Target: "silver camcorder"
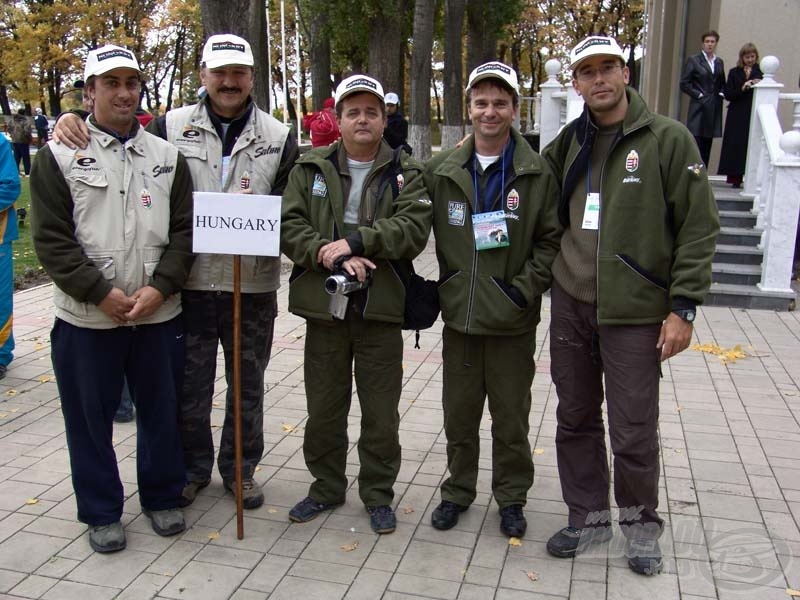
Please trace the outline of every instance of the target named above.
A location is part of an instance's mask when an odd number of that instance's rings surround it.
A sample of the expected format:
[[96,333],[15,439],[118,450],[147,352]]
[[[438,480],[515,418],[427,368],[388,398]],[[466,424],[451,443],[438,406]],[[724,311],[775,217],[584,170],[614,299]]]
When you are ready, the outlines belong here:
[[325,290],[331,297],[329,303],[329,312],[333,317],[341,320],[345,318],[348,301],[348,294],[362,289],[366,289],[371,283],[371,270],[368,270],[367,276],[363,282],[358,281],[356,277],[344,271],[340,271],[328,277],[325,281]]

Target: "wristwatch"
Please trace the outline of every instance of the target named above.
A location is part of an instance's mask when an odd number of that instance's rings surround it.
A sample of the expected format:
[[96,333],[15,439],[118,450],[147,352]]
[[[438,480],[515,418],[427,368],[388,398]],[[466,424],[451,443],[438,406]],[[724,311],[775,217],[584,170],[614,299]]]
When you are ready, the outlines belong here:
[[676,309],[671,311],[688,323],[692,323],[695,319],[696,315],[696,311],[693,309]]

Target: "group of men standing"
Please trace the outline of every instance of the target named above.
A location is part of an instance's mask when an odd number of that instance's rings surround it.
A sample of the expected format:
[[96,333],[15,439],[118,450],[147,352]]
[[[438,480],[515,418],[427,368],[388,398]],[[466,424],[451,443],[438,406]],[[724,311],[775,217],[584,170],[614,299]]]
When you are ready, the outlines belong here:
[[[524,509],[535,472],[527,433],[541,297],[552,286],[551,370],[559,397],[557,443],[559,470],[570,521],[547,542],[550,554],[565,558],[611,536],[611,523],[592,517],[609,509],[609,479],[602,412],[605,376],[617,505],[626,509],[622,524],[631,568],[647,575],[662,568],[658,539],[663,523],[657,512],[659,363],[689,345],[694,314],[708,287],[718,221],[707,176],[691,135],[681,124],[651,113],[628,83],[623,51],[612,38],[589,37],[571,51],[572,84],[586,102],[584,113],[538,156],[512,125],[520,104],[515,70],[497,61],[478,66],[469,76],[465,97],[474,135],[423,165],[382,138],[388,118],[382,83],[361,73],[342,80],[333,98],[342,139],[299,157],[286,129],[251,103],[253,60],[247,41],[229,35],[210,37],[203,52],[202,78],[209,94],[200,104],[170,112],[141,131],[133,119],[140,74],[132,54],[114,46],[92,51],[87,62],[87,89],[96,103],[85,124],[76,117],[60,120],[58,132],[87,149],[68,149],[52,142],[34,168],[35,242],[56,287],[57,320],[53,332],[54,363],[66,422],[80,519],[90,525],[90,542],[100,552],[125,547],[120,518],[123,498],[111,445],[111,422],[125,373],[139,409],[139,482],[142,505],[160,535],[183,530],[181,511],[210,480],[214,453],[208,420],[217,343],[222,342],[227,366],[231,358],[231,256],[191,255],[185,242],[190,190],[283,194],[281,249],[293,262],[288,309],[306,319],[305,380],[308,415],[302,452],[314,481],[288,517],[304,523],[346,501],[347,416],[355,383],[361,410],[358,486],[375,533],[395,531],[394,486],[401,462],[398,407],[402,383],[402,323],[413,258],[422,251],[433,228],[439,267],[438,290],[443,322],[443,401],[449,475],[430,519],[435,529],[451,529],[475,499],[480,455],[479,427],[486,398],[492,418],[492,489],[505,535],[524,536],[527,525]],[[245,270],[243,320],[244,506],[253,509],[263,502],[263,492],[251,478],[263,451],[263,372],[269,357],[278,281],[277,258],[258,258]],[[325,280],[333,273],[360,283],[335,318],[331,313]],[[232,490],[231,386],[218,463],[225,487]],[[101,464],[103,477],[88,478],[83,473]],[[113,198],[98,215],[86,207]],[[158,405],[161,419],[153,424],[148,408]],[[158,371],[143,370],[157,354]]]

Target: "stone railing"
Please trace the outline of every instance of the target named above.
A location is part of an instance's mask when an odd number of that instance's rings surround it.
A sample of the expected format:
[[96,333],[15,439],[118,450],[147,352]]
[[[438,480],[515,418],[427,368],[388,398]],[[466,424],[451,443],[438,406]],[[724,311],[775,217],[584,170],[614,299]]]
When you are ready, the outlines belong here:
[[[775,56],[765,56],[759,64],[764,75],[762,81],[754,86],[754,91],[744,185],[742,195],[753,199],[752,212],[757,215],[756,228],[763,230],[759,246],[763,252],[762,277],[758,287],[765,291],[792,292],[791,283],[795,241],[800,209],[800,94],[781,94],[782,84],[777,82],[774,76],[780,64]],[[793,128],[783,133],[778,116],[778,105],[781,100],[793,102]]]
[[536,116],[536,121],[539,125],[540,143],[540,148],[544,148],[549,142],[553,140],[564,125],[579,116],[583,109],[583,101],[571,85],[564,86],[556,79],[562,68],[561,62],[556,59],[550,59],[545,63],[545,68],[548,78],[540,87],[541,93],[540,106]]

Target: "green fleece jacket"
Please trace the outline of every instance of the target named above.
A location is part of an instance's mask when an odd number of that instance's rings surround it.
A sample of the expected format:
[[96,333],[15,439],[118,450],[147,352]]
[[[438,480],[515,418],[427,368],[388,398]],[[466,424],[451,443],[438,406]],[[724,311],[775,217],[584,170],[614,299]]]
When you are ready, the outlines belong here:
[[459,148],[440,153],[427,163],[424,178],[433,202],[434,212],[433,226],[440,272],[439,294],[443,320],[447,326],[466,334],[487,335],[515,335],[534,329],[540,318],[541,295],[550,288],[552,263],[557,253],[561,232],[556,211],[559,195],[558,182],[547,165],[518,132],[511,130],[514,137],[513,173],[506,173],[505,185],[495,209],[504,211],[510,246],[477,251],[471,216],[477,212],[473,176],[474,141],[472,137]]
[[[694,139],[683,125],[672,119],[651,113],[639,95],[631,88],[626,88],[629,106],[621,128],[603,168],[600,187],[601,200],[597,256],[597,321],[602,325],[659,323],[674,309],[692,307],[702,302],[711,282],[711,265],[716,246],[719,221],[715,200]],[[585,171],[597,129],[585,107],[583,114],[566,128],[543,150],[543,155],[562,183],[559,216],[563,225],[569,227],[569,201],[576,181]]]
[[[363,186],[359,228],[345,236],[344,209],[349,190],[349,173],[342,141],[338,141],[328,147],[311,150],[300,157],[290,174],[283,196],[281,234],[281,251],[296,264],[290,278],[289,311],[304,317],[331,320],[328,295],[324,287],[325,279],[331,274],[317,259],[319,249],[326,244],[345,237],[351,246],[352,254],[369,258],[377,265],[365,298],[359,303],[363,308],[362,316],[366,319],[400,324],[403,320],[405,301],[405,285],[411,260],[423,250],[429,237],[431,224],[431,204],[421,176],[422,166],[403,152],[400,156],[399,173],[395,167],[392,150],[384,141]],[[393,189],[400,192],[395,199]]]

